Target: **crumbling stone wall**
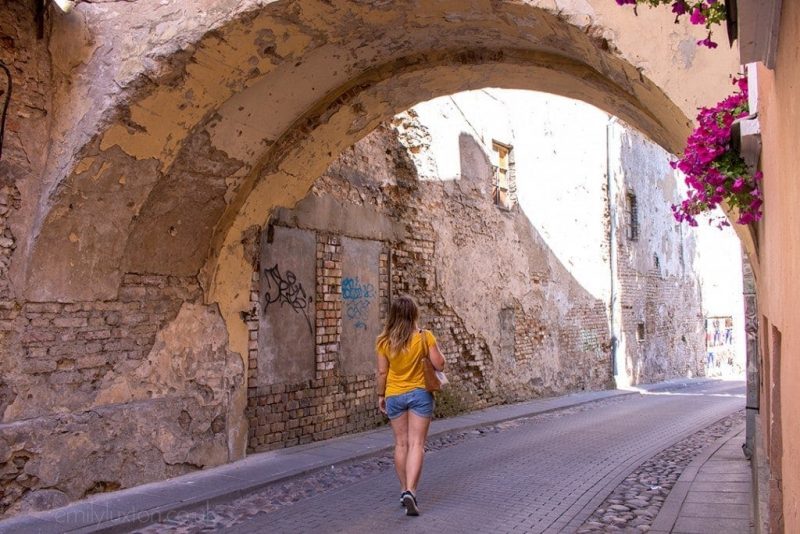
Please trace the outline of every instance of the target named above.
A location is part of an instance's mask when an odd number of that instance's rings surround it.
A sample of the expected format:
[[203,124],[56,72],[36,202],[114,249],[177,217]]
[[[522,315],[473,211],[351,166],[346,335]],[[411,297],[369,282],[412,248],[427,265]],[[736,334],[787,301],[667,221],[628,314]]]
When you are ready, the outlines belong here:
[[[565,265],[521,209],[498,209],[491,196],[492,166],[479,140],[463,133],[458,141],[461,164],[457,179],[430,173],[447,167],[445,162],[435,161],[431,134],[414,110],[396,117],[338,157],[295,210],[281,210],[273,222],[343,239],[350,237],[380,239],[388,251],[391,295],[411,294],[421,306],[424,326],[433,330],[448,361],[452,387],[440,399],[440,414],[450,414],[493,404],[609,386],[612,382],[611,335],[609,329],[609,293],[594,294],[572,275],[574,257]],[[617,290],[622,302],[622,350],[627,350],[627,372],[634,384],[699,373],[702,347],[699,295],[692,270],[691,238],[684,244],[669,219],[667,197],[675,183],[664,152],[617,125],[622,139],[597,155],[617,160],[620,197],[614,199],[619,214],[618,244],[620,272]],[[320,269],[317,274],[317,327],[326,329],[317,333],[317,362],[330,361],[329,374],[346,386],[339,396],[346,409],[329,402],[325,383],[289,384],[250,389],[251,450],[260,450],[289,445],[378,424],[372,381],[343,376],[340,360],[326,358],[327,343],[336,342],[332,349],[338,356],[353,349],[341,343],[341,308],[327,309],[326,297],[340,303],[340,296],[320,293],[319,288],[336,291],[341,282],[337,256],[318,257]],[[597,225],[607,234],[611,224],[603,168],[588,170],[598,176],[599,185],[576,184],[596,191],[596,209],[574,215],[580,224]],[[630,188],[639,190],[641,238],[635,245],[625,242],[624,198]],[[598,254],[593,277],[610,280],[608,242],[581,254]],[[574,232],[554,229],[547,234],[550,241],[575,237]],[[646,321],[646,337],[637,342],[640,321]],[[482,131],[479,121],[470,116],[476,138]],[[286,425],[295,416],[303,421],[289,429]],[[587,221],[588,213],[598,213],[598,221]],[[651,263],[656,254],[661,258],[658,269]],[[480,322],[474,321],[474,307],[479,307]],[[400,225],[402,231],[376,231]],[[365,402],[359,406],[351,401],[361,395]],[[338,337],[330,337],[334,318]],[[573,185],[563,184],[564,196]]]
[[[228,343],[244,357],[253,321],[237,322],[248,301],[246,271],[240,287],[201,277],[205,295],[195,279],[204,264],[223,278],[232,272],[228,263],[214,270],[214,253],[238,249],[242,236],[237,233],[223,247],[209,243],[224,210],[241,205],[260,177],[269,184],[267,197],[254,200],[259,216],[279,204],[293,202],[319,173],[314,164],[372,128],[376,120],[417,97],[496,82],[544,87],[608,104],[670,146],[677,146],[687,126],[683,112],[655,85],[675,74],[668,47],[650,47],[656,83],[640,76],[626,58],[643,58],[640,43],[624,44],[633,54],[608,46],[612,34],[633,36],[634,18],[604,4],[538,8],[540,2],[443,4],[429,1],[414,11],[389,3],[278,2],[210,0],[158,3],[143,11],[136,2],[82,2],[67,16],[48,6],[39,40],[33,2],[10,0],[0,12],[0,59],[11,68],[14,84],[0,170],[0,480],[4,494],[0,513],[53,506],[89,493],[117,489],[241,457],[242,410],[230,412],[243,382],[242,362],[228,350]],[[494,349],[463,321],[463,310],[437,297],[428,304],[436,328],[459,339],[465,384],[494,380],[488,356]],[[608,79],[628,79],[642,106],[632,110],[628,97],[608,96],[600,87],[584,83],[584,76],[560,73],[561,55],[537,65],[528,58],[548,51],[555,38],[583,74],[600,69]],[[688,110],[707,97],[705,84],[672,84],[681,90],[668,94]],[[301,157],[273,167],[288,171],[285,177],[252,175],[270,149],[275,163],[290,152]],[[421,274],[411,273],[397,281],[410,287],[437,288],[438,263]],[[346,86],[353,90],[317,115],[306,115],[322,95],[338,94]],[[666,22],[658,28],[675,43],[694,38]],[[362,394],[372,378],[355,379],[353,398],[367,406]],[[353,426],[338,420],[322,428],[323,437]],[[420,253],[398,247],[398,263]],[[264,94],[273,94],[281,113],[264,104]],[[267,440],[291,443],[285,429]],[[417,71],[422,58],[441,69]],[[529,306],[522,302],[519,313],[535,322]],[[370,93],[372,75],[387,76]],[[685,80],[697,79],[687,67],[678,74]],[[214,299],[225,312],[226,326],[221,319]],[[319,76],[321,63],[335,66]],[[340,414],[341,403],[324,408]],[[330,372],[331,358],[319,358]]]
[[[87,105],[98,115],[108,111],[97,104],[108,101],[98,94],[84,102],[62,97],[69,91],[91,33],[82,14],[64,19],[47,3],[39,36],[34,2],[10,1],[0,11],[0,59],[9,69],[13,83],[0,162],[0,517],[23,511],[51,508],[96,492],[115,490],[229,461],[243,453],[232,446],[231,434],[242,415],[230,413],[231,399],[244,383],[242,359],[228,350],[228,332],[216,305],[205,305],[196,273],[150,274],[157,269],[116,269],[119,282],[111,291],[96,293],[95,277],[74,277],[70,283],[84,287],[86,298],[66,298],[57,291],[35,300],[26,293],[26,249],[37,233],[39,210],[51,200],[45,192],[71,155],[62,142],[89,138],[76,117]],[[109,169],[109,162],[91,167],[117,189],[97,198],[106,214],[113,200],[124,210],[137,209],[124,190],[149,186],[146,175]],[[192,149],[205,155],[178,169],[182,179],[217,173],[226,160],[216,152],[199,145]],[[97,229],[95,216],[66,229],[60,247],[81,246],[83,259],[109,250],[92,251],[79,243],[79,231]],[[53,126],[58,116],[63,122],[66,133]],[[64,262],[57,268],[67,270],[74,266]],[[61,189],[74,190],[74,184],[62,184]],[[1,74],[0,83],[5,92],[5,74]],[[56,22],[62,31],[50,32]],[[103,86],[92,85],[94,91],[103,91]]]
[[[125,273],[113,299],[27,301],[21,285],[20,252],[32,236],[46,168],[53,115],[70,110],[53,108],[55,79],[51,68],[51,44],[62,55],[64,42],[52,43],[50,32],[51,12],[46,10],[41,38],[38,34],[33,2],[11,2],[0,9],[0,59],[9,69],[13,82],[0,163],[0,516],[57,506],[96,492],[115,490],[229,461],[230,403],[231,390],[244,381],[241,359],[227,350],[227,331],[216,307],[202,305],[202,291],[196,277]],[[112,179],[123,183],[127,177],[117,172]],[[93,280],[79,280],[89,288]],[[69,62],[58,65],[69,70]]]

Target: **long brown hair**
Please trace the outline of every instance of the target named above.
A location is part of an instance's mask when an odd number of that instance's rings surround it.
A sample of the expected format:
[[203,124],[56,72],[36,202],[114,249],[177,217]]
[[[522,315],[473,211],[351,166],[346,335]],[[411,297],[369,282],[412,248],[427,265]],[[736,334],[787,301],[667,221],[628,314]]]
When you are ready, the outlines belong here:
[[377,339],[377,345],[383,349],[390,355],[395,355],[403,349],[410,343],[419,315],[418,307],[412,298],[406,295],[402,295],[392,301],[386,323],[382,332]]

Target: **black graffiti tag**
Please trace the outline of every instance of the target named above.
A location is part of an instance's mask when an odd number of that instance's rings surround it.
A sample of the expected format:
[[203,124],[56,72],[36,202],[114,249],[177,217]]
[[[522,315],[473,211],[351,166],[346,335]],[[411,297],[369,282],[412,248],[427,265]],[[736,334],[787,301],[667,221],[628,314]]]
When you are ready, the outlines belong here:
[[312,298],[307,295],[301,283],[297,281],[296,276],[293,272],[288,270],[282,275],[277,264],[273,267],[263,271],[266,282],[265,302],[264,311],[272,304],[277,303],[281,306],[286,305],[290,307],[295,313],[302,314],[306,320],[310,332],[313,334],[313,327],[308,312],[312,302]]

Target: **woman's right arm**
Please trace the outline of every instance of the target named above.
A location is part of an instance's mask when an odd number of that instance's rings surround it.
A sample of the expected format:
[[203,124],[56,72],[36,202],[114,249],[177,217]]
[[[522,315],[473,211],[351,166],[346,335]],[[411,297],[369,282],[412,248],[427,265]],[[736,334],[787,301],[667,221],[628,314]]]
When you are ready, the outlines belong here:
[[389,366],[387,358],[378,352],[377,354],[376,392],[378,399],[378,408],[382,413],[386,414],[385,399],[385,393],[387,381]]
[[429,348],[429,352],[430,360],[434,368],[439,371],[443,371],[445,366],[445,360],[438,347],[438,344],[434,342]]

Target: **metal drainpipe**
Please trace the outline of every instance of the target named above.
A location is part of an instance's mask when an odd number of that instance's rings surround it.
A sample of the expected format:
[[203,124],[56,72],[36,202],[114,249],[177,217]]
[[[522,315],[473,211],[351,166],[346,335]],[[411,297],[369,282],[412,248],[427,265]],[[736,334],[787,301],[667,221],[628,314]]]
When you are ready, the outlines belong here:
[[606,126],[606,162],[607,196],[610,229],[609,234],[610,289],[609,315],[610,319],[611,343],[610,355],[612,362],[612,370],[616,386],[620,387],[621,383],[618,356],[619,337],[617,315],[618,296],[617,241],[617,219],[616,200],[617,194],[615,181],[612,176],[611,149],[611,129],[617,122],[617,118],[610,116]]

